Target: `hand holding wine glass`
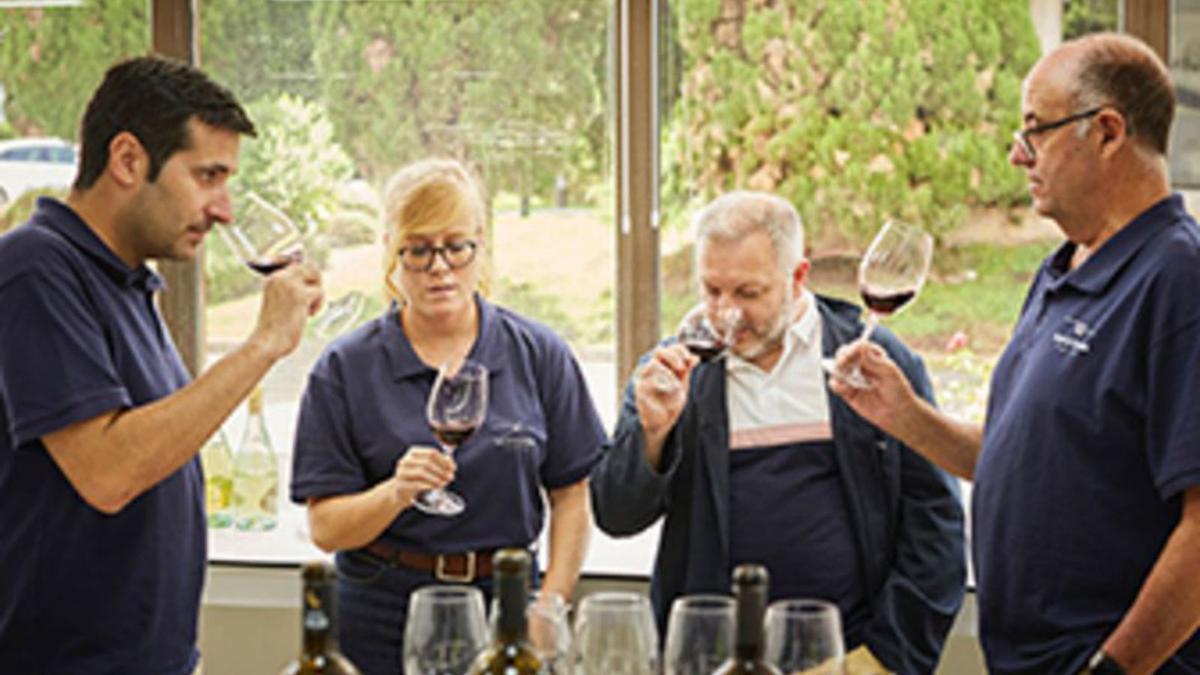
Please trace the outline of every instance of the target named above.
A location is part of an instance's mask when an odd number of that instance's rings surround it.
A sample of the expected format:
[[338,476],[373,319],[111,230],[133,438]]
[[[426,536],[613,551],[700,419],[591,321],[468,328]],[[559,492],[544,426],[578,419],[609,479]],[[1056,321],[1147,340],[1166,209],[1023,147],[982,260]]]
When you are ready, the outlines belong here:
[[[488,370],[483,365],[468,359],[447,362],[440,368],[427,403],[427,420],[434,435],[446,454],[450,455],[475,432],[485,419],[488,401]],[[447,490],[433,490],[419,495],[414,504],[419,509],[432,515],[452,516],[461,513],[466,506],[463,498]]]
[[[879,231],[861,260],[858,272],[859,291],[868,309],[868,314],[860,341],[866,341],[881,318],[896,313],[915,299],[927,276],[933,253],[933,238],[921,229],[896,221],[887,221]],[[840,372],[831,359],[824,359],[823,365],[829,374],[857,388],[867,388],[871,385],[859,371]]]

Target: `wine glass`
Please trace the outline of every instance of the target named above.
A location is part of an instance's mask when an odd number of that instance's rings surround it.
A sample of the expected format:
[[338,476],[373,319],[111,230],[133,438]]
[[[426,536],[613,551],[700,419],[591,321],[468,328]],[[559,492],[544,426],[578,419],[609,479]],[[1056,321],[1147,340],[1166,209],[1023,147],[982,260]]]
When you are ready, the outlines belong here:
[[647,597],[631,592],[599,592],[586,596],[581,603],[576,620],[574,640],[572,646],[572,660],[579,675],[656,675],[658,670],[658,635]]
[[[692,307],[682,318],[675,335],[677,341],[703,362],[708,362],[724,356],[734,343],[736,338],[736,333],[741,324],[742,310],[738,307],[726,307],[715,311],[715,323],[706,303],[702,302]],[[660,373],[654,385],[659,391],[668,392],[675,390],[679,385],[679,381],[671,378],[667,374]]]
[[[253,272],[266,276],[304,258],[304,237],[302,231],[281,209],[253,191],[243,191],[235,197],[237,220],[219,229],[232,250]],[[335,336],[354,324],[365,308],[366,296],[359,291],[352,291],[326,304],[325,310],[314,324],[314,333],[325,339]]]
[[682,319],[676,333],[677,340],[704,363],[723,356],[735,341],[736,331],[740,325],[742,313],[739,307],[725,307],[710,315],[707,303],[699,303],[690,309]]
[[438,585],[419,588],[410,595],[403,647],[404,671],[407,675],[462,675],[468,671],[477,654],[487,647],[488,641],[483,595],[479,589],[463,585]]
[[[859,341],[866,341],[881,318],[895,313],[915,299],[927,276],[932,257],[934,240],[926,231],[898,221],[892,220],[885,223],[874,239],[861,260],[858,272],[858,284],[860,293],[868,310],[868,315]],[[828,373],[857,388],[868,388],[870,384],[860,371],[838,372],[833,359],[823,359],[822,364]]]
[[[445,454],[452,455],[455,449],[467,440],[484,421],[488,402],[488,370],[483,365],[468,359],[446,362],[441,366],[428,399],[426,414],[428,423]],[[444,489],[425,491],[416,498],[414,505],[421,510],[432,515],[452,516],[461,513],[465,507],[465,502],[461,496]]]
[[663,666],[665,675],[710,675],[734,654],[735,620],[735,603],[731,597],[716,595],[693,595],[678,598],[673,602],[669,616]]
[[820,600],[783,600],[772,603],[767,610],[765,620],[766,629],[764,658],[785,673],[806,672],[823,675],[842,675],[844,663],[844,649],[839,610],[833,603]]

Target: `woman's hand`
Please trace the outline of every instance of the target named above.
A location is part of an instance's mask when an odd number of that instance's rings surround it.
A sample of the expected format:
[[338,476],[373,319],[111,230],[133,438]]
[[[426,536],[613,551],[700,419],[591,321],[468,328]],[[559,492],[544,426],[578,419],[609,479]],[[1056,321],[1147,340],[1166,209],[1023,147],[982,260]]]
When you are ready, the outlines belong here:
[[396,497],[404,508],[408,507],[419,493],[445,487],[453,480],[456,470],[456,464],[452,458],[434,447],[415,445],[409,447],[405,454],[397,460],[392,480]]

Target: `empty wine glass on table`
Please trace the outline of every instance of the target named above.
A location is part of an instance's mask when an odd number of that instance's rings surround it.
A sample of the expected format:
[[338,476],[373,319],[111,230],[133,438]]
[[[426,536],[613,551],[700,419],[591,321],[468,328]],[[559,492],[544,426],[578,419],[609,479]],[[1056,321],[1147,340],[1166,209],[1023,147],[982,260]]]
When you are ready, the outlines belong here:
[[844,667],[844,650],[839,611],[835,604],[820,600],[783,600],[772,603],[767,609],[765,621],[765,660],[779,668],[784,673],[804,672],[813,675],[842,675]]
[[[934,240],[928,233],[918,228],[893,220],[885,223],[863,256],[858,269],[858,287],[868,311],[863,332],[858,341],[866,341],[881,318],[895,313],[912,302],[925,282],[932,259]],[[857,388],[868,388],[870,384],[860,371],[842,372],[837,369],[833,359],[823,359],[822,364],[828,373]]]
[[576,618],[574,639],[571,646],[576,675],[656,675],[658,671],[658,634],[647,597],[632,592],[598,592],[586,596],[582,601]]
[[[235,221],[219,229],[232,250],[253,272],[266,276],[304,258],[304,239],[302,231],[281,209],[256,193],[247,191],[235,197]],[[365,295],[358,291],[351,291],[328,303],[312,328],[318,336],[327,339],[341,333],[355,323],[365,308]]]
[[[485,419],[488,402],[488,370],[483,365],[468,359],[442,364],[430,393],[426,409],[427,421],[443,452],[449,456],[475,432]],[[461,513],[465,507],[465,500],[460,496],[443,488],[420,493],[414,502],[415,506],[424,512],[434,515],[452,516]]]
[[404,636],[404,672],[408,675],[462,675],[468,672],[474,659],[488,644],[488,633],[482,592],[477,588],[459,585],[425,586],[413,592],[410,598]]
[[692,595],[678,598],[673,602],[669,615],[663,665],[664,675],[710,675],[732,656],[734,651],[735,619],[735,606],[733,598],[717,595]]

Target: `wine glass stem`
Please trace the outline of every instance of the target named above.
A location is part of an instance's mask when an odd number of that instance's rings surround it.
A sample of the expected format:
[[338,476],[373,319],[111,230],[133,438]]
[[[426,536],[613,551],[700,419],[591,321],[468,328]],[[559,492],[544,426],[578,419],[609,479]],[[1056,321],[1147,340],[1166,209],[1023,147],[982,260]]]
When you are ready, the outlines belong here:
[[878,315],[873,311],[867,311],[868,315],[864,324],[864,329],[858,340],[864,342],[868,341],[875,327],[878,325],[879,319]]

